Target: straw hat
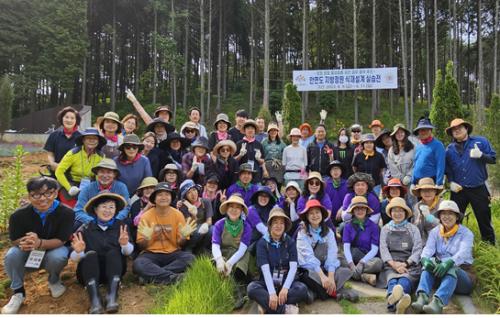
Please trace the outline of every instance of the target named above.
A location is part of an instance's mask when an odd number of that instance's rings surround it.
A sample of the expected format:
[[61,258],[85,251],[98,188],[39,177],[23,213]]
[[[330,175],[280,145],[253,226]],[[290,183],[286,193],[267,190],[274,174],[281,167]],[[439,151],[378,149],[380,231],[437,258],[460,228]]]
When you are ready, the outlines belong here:
[[418,183],[414,188],[412,191],[412,195],[419,197],[420,195],[420,190],[425,189],[435,189],[438,196],[443,190],[443,186],[437,186],[432,178],[428,177],[424,178],[421,178],[418,182]]
[[347,211],[345,212],[349,213],[353,213],[353,209],[357,207],[366,207],[368,211],[367,215],[368,214],[373,213],[373,209],[368,205],[367,199],[363,196],[355,196],[351,201],[351,202]]
[[157,183],[158,185],[158,180],[154,177],[147,177],[143,179],[140,185],[136,190],[137,191],[141,190],[148,187],[156,187]]
[[406,202],[403,198],[399,197],[394,197],[396,198],[391,199],[389,203],[386,208],[386,215],[390,218],[392,218],[391,213],[391,209],[395,207],[399,207],[404,209],[406,212],[406,217],[404,218],[409,218],[414,215],[413,214],[411,209],[407,206]]
[[292,128],[288,136],[290,137],[295,136],[301,137],[301,130],[298,128]]
[[450,136],[452,136],[452,129],[461,125],[464,125],[466,128],[469,135],[472,133],[473,127],[470,123],[460,118],[455,118],[457,119],[453,119],[450,123],[450,126],[445,129],[446,134]]
[[231,140],[229,139],[218,142],[215,146],[214,145],[213,152],[218,155],[220,148],[225,147],[229,147],[230,149],[230,154],[232,157],[235,153],[237,149],[237,147],[235,143]]
[[243,212],[246,214],[248,214],[248,209],[241,195],[237,194],[232,194],[227,200],[222,203],[219,209],[221,214],[223,215],[226,214],[228,207],[229,204],[234,203],[239,204],[242,208]]
[[121,122],[118,114],[110,111],[105,113],[104,116],[98,118],[97,123],[98,127],[102,130],[100,131],[104,131],[104,127],[103,129],[105,119],[111,120],[117,123],[118,125],[118,131],[121,131],[123,127],[123,126],[122,122]]
[[271,209],[271,210],[267,221],[268,229],[270,229],[272,222],[273,218],[281,217],[284,219],[285,223],[285,232],[287,232],[291,229],[292,225],[292,223],[290,219],[285,213],[283,209],[277,206],[276,206]]
[[99,203],[106,201],[106,199],[112,200],[115,202],[116,206],[115,215],[120,211],[124,209],[127,205],[127,202],[121,195],[104,190],[105,191],[102,191],[97,195],[93,197],[85,204],[84,209],[88,214],[93,214],[95,213],[95,209]]

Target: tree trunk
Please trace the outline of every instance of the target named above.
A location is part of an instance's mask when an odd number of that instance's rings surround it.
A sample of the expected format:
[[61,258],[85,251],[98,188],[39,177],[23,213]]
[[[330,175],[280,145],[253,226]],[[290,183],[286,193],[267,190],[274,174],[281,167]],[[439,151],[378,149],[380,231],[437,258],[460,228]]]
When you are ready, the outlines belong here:
[[200,106],[202,118],[200,119],[203,121],[205,114],[204,105],[205,91],[205,62],[204,39],[205,35],[204,26],[205,20],[204,13],[204,0],[200,0]]
[[[189,14],[187,14],[185,19],[184,40],[184,55],[183,78],[183,98],[182,105],[185,110],[187,110],[187,104],[188,84],[189,59],[189,36],[190,34],[189,29],[190,31],[189,24]],[[189,12],[189,1],[187,0],[185,1],[186,5],[186,12]]]
[[408,84],[407,73],[406,50],[406,35],[404,31],[404,21],[407,21],[404,17],[404,13],[402,9],[402,0],[399,0],[399,10],[400,32],[402,52],[403,75],[404,87],[404,97],[405,113],[406,127],[411,127],[410,122],[408,106]]
[[494,39],[493,60],[493,84],[492,89],[493,93],[500,92],[500,88],[497,84],[498,69],[497,69],[498,47],[498,37],[499,15],[499,0],[496,0],[495,5],[495,13],[494,34]]
[[141,48],[140,42],[140,38],[139,23],[137,23],[136,26],[136,49],[135,66],[134,87],[134,94],[137,95],[139,94],[139,88],[140,68],[140,46]]
[[156,4],[154,4],[154,22],[153,43],[153,84],[152,82],[153,90],[152,103],[156,105],[157,84],[157,69],[158,65],[157,50],[157,35],[158,29],[157,16],[158,12],[157,11]]
[[[357,69],[357,9],[356,0],[353,0],[353,52],[354,50],[353,55],[354,63],[353,67]],[[359,123],[359,113],[357,96],[357,92],[358,91],[354,90],[354,97],[355,119],[355,123]]]
[[[372,0],[372,67],[375,68],[376,66],[376,0]],[[378,107],[377,106],[377,90],[372,90],[372,103],[371,116],[372,120],[374,119],[377,112]]]
[[424,2],[425,25],[426,57],[426,94],[428,107],[430,110],[432,103],[431,81],[430,60],[430,39],[429,41],[430,34],[429,11],[427,5],[427,0],[423,0]]
[[485,122],[485,106],[486,102],[485,89],[484,70],[483,63],[482,25],[482,0],[478,0],[478,11],[477,9],[478,17],[478,26],[477,30],[478,46],[478,92],[479,95],[478,100],[478,123],[482,126]]
[[[302,69],[307,71],[309,62],[308,49],[308,22],[309,4],[309,0],[303,0],[302,4],[303,6],[302,32]],[[302,106],[301,119],[303,123],[305,120],[305,116],[307,112],[308,108],[308,96],[309,98],[308,92],[302,92]]]
[[[390,67],[393,67],[393,45],[392,24],[392,2],[389,2],[389,17],[388,22],[389,42],[388,48],[389,50],[389,63]],[[392,116],[394,113],[394,109],[393,96],[394,90],[390,89],[389,92],[390,113]]]
[[218,44],[218,56],[217,79],[217,104],[216,109],[218,113],[221,111],[221,99],[222,71],[222,47],[223,49],[222,43],[223,39],[222,32],[222,15],[223,11],[222,0],[219,0],[219,12],[218,37],[219,35]]
[[[176,60],[172,60],[172,68],[171,73],[172,71],[171,81],[170,86],[171,84],[171,106],[173,109],[173,123],[175,123],[177,108],[177,80],[176,69],[177,65],[176,64]],[[176,27],[175,26],[176,24],[175,19],[176,15],[175,8],[175,1],[171,0],[171,35],[173,40],[175,41],[175,31]],[[175,46],[175,49],[174,56],[177,52],[177,46]]]
[[439,66],[438,65],[438,35],[437,37],[438,31],[437,16],[438,12],[437,5],[437,0],[434,0],[434,72],[435,74]]
[[208,32],[209,36],[208,41],[208,75],[207,92],[207,96],[206,115],[205,119],[208,120],[210,119],[211,92],[212,68],[212,0],[209,0],[209,28]]
[[116,55],[116,0],[113,0],[113,18],[112,31],[113,35],[112,36],[112,58],[111,62],[112,64],[111,85],[111,110],[113,111],[115,110],[116,96],[116,61],[115,63]]
[[249,113],[252,118],[253,112],[253,101],[254,79],[254,69],[255,50],[254,27],[254,10],[253,3],[251,3],[250,6],[250,13],[251,17],[250,18],[251,22],[250,29],[250,81],[249,104]]
[[269,74],[270,52],[270,11],[269,0],[265,0],[265,23],[264,46],[264,76],[263,99],[263,103],[262,107],[269,109]]
[[409,99],[410,105],[410,116],[409,120],[410,125],[407,127],[413,127],[414,100],[414,80],[415,76],[414,71],[414,45],[413,16],[413,0],[410,0],[410,101]]

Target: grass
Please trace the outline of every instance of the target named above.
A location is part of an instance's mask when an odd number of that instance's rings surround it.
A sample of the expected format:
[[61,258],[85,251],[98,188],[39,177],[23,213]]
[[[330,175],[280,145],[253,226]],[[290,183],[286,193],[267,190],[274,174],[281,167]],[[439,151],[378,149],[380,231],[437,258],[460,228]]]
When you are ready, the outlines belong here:
[[155,306],[150,312],[154,314],[226,314],[232,311],[234,304],[233,292],[235,287],[233,280],[224,278],[218,273],[208,257],[199,257],[188,270],[180,283],[169,288],[159,291],[155,297]]
[[341,307],[344,315],[345,314],[362,314],[362,311],[357,308],[356,307],[353,303],[352,303],[347,300],[343,299],[341,300],[340,300],[339,304]]

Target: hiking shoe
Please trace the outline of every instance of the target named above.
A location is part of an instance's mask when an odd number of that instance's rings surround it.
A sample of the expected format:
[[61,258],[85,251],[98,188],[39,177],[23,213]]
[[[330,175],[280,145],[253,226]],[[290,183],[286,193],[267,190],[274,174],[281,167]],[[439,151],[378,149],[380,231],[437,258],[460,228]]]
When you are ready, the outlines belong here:
[[423,306],[423,311],[427,314],[435,314],[433,315],[441,314],[444,306],[442,302],[439,298],[434,296],[429,304]]
[[399,284],[398,284],[394,286],[394,287],[391,294],[389,295],[387,299],[387,303],[390,305],[393,305],[397,303],[403,296],[404,292],[403,287]]
[[51,295],[53,298],[57,298],[61,296],[65,293],[66,289],[66,288],[62,283],[61,281],[56,282],[58,283],[52,284],[49,283],[49,287]]
[[414,309],[415,313],[422,313],[423,311],[423,306],[427,305],[429,301],[429,299],[428,295],[421,291],[422,292],[418,292],[417,296],[417,300],[411,304],[411,307]]
[[370,274],[365,273],[361,274],[361,280],[366,283],[367,283],[372,286],[374,286],[376,285],[376,281],[377,279],[375,274]]
[[17,293],[13,295],[12,296],[9,302],[4,306],[3,307],[1,311],[2,314],[17,314],[25,299],[25,296],[21,293]]
[[396,306],[396,314],[405,314],[406,310],[410,305],[411,303],[411,299],[410,295],[406,294],[405,293],[397,303]]
[[286,306],[285,304],[285,309],[284,313],[286,314],[297,315],[299,314],[299,307],[296,305],[291,304],[287,304]]

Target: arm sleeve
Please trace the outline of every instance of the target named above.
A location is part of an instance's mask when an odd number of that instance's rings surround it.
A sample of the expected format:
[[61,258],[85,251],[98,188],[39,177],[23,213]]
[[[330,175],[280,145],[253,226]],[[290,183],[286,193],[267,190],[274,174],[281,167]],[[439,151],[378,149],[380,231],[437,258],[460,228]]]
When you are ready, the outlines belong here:
[[120,188],[117,194],[121,195],[127,202],[127,204],[124,209],[123,209],[118,213],[116,218],[119,220],[125,220],[128,216],[130,209],[130,204],[129,193],[127,188],[125,184],[121,184],[120,187]]
[[299,219],[299,217],[296,211],[295,204],[293,201],[290,205],[290,217],[292,222],[294,222]]
[[451,258],[457,266],[464,264],[467,259],[472,259],[473,242],[474,236],[473,238],[473,233],[470,231],[466,231],[466,232],[462,240],[460,241],[458,249]]
[[297,270],[297,266],[298,266],[296,261],[293,261],[289,263],[289,267],[290,267],[288,272],[287,277],[283,285],[283,288],[289,289],[294,280]]
[[265,225],[261,222],[259,222],[256,227],[257,230],[263,235],[264,235],[268,233],[268,229],[266,225]]
[[444,181],[445,161],[445,150],[443,145],[440,141],[438,147],[435,152],[436,160],[436,184],[439,185],[443,185]]
[[88,186],[83,188],[79,193],[77,202],[74,208],[75,216],[76,221],[86,224],[92,221],[93,219],[91,216],[84,211],[84,207],[90,198],[90,194],[89,193],[90,189],[88,189],[92,187],[92,184]]
[[282,154],[282,165],[286,170],[287,159],[286,161],[287,155],[287,149],[288,149],[290,148],[285,148]]
[[495,164],[496,162],[496,153],[489,142],[484,138],[483,142],[478,146],[483,153],[482,158],[481,156],[480,160],[487,164]]
[[121,253],[126,256],[131,255],[134,250],[134,245],[132,243],[128,242],[127,245],[123,246],[121,246]]
[[73,162],[73,155],[72,150],[69,150],[66,154],[62,159],[57,168],[55,172],[55,174],[57,181],[62,185],[60,186],[64,187],[68,192],[71,187],[71,186],[65,175],[65,172],[72,166]]
[[297,239],[297,246],[298,258],[300,266],[304,268],[313,270],[317,272],[321,271],[321,264],[314,254],[313,249],[311,245],[308,241],[307,236],[302,230],[300,230]]
[[83,251],[79,253],[78,253],[73,250],[70,255],[70,259],[75,262],[79,262],[83,257],[84,259],[85,253],[84,251]]
[[212,243],[212,255],[215,260],[221,257],[222,257],[222,253],[220,247],[220,245],[216,243]]
[[434,257],[436,253],[437,237],[438,233],[437,229],[433,229],[429,234],[428,238],[424,247],[422,251],[421,258],[425,258],[423,257],[429,258]]
[[422,254],[422,241],[421,237],[420,232],[416,226],[411,226],[411,232],[413,240],[413,244],[412,253],[409,258],[408,261],[409,263],[414,264],[419,263],[420,259],[420,255]]
[[351,251],[351,243],[345,243],[343,244],[344,256],[348,264],[353,262]]
[[324,265],[325,269],[329,272],[335,272],[336,269],[340,266],[340,262],[338,259],[338,248],[336,242],[335,235],[334,235],[332,230],[329,230],[327,236],[326,236],[328,247],[328,253],[327,258]]
[[387,246],[387,242],[386,241],[389,234],[390,236],[389,230],[387,225],[382,228],[380,237],[380,241],[379,246],[380,244],[380,255],[383,262],[385,263],[392,260],[392,256]]
[[359,261],[366,263],[372,259],[377,255],[378,251],[378,246],[374,244],[371,244],[371,248],[370,251]]
[[261,266],[261,270],[263,275],[267,290],[270,295],[275,294],[276,294],[276,290],[275,290],[273,281],[271,273],[269,264],[266,264]]
[[240,243],[238,250],[231,256],[227,262],[231,264],[232,265],[236,264],[244,255],[247,249],[247,245],[241,242]]

